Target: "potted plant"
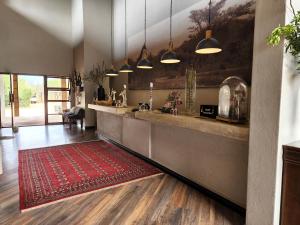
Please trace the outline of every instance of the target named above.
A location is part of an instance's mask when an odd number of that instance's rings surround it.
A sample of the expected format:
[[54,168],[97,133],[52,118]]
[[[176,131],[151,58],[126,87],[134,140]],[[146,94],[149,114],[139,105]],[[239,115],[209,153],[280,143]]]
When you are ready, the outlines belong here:
[[105,100],[106,96],[104,86],[103,88],[103,84],[105,79],[105,74],[106,70],[104,61],[103,60],[102,65],[93,66],[93,69],[87,74],[85,74],[84,80],[86,81],[90,81],[97,84],[98,86],[98,90],[97,92],[98,96],[97,97],[99,101]]
[[300,11],[296,12],[292,4],[292,1],[290,0],[290,5],[293,13],[293,17],[292,21],[288,24],[283,26],[280,25],[272,31],[272,33],[268,36],[267,41],[269,45],[275,46],[279,45],[282,39],[284,39],[288,41],[285,45],[285,50],[293,55],[296,59],[298,66],[297,64],[297,69],[300,70]]

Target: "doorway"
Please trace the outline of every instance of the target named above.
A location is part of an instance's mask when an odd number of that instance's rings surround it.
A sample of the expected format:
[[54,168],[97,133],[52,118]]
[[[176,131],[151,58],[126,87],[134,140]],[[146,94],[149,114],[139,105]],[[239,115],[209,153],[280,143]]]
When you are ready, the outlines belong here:
[[30,126],[39,125],[58,124],[62,123],[62,114],[71,108],[70,91],[70,82],[68,77],[57,77],[42,75],[5,74],[0,74],[0,128],[10,128],[14,126]]
[[0,74],[0,86],[1,116],[1,127],[26,126],[45,125],[45,118],[44,77],[41,75],[30,75],[8,74]]
[[45,120],[46,118],[46,124],[58,124],[62,123],[62,114],[71,108],[70,91],[70,83],[69,78],[65,77],[45,77],[45,84],[46,102],[46,106],[45,111],[46,109],[46,114]]

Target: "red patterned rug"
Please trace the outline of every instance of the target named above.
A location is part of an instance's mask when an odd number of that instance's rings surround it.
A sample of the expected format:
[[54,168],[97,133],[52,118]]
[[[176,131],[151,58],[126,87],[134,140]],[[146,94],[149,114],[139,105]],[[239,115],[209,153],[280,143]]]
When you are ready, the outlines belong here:
[[19,178],[20,200],[20,209],[23,211],[59,201],[65,200],[67,198],[89,192],[93,192],[100,189],[109,188],[151,176],[160,174],[161,171],[140,159],[109,143],[102,141],[89,142],[50,147],[28,150],[23,150],[19,151]]

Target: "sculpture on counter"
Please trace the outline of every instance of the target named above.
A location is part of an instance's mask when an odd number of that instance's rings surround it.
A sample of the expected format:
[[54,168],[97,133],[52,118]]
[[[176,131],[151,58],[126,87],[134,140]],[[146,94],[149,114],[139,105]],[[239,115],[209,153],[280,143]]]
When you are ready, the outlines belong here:
[[112,106],[116,106],[116,93],[117,93],[113,88],[111,91],[112,102]]
[[218,119],[221,120],[234,123],[243,123],[247,122],[248,114],[248,94],[247,85],[245,81],[238,77],[232,76],[224,80],[220,86],[219,97]]
[[127,107],[127,87],[128,86],[124,85],[124,89],[120,94],[119,96],[123,97],[122,98],[121,108],[122,107]]
[[149,107],[149,111],[152,111],[153,109],[153,84],[154,83],[150,82],[150,92]]

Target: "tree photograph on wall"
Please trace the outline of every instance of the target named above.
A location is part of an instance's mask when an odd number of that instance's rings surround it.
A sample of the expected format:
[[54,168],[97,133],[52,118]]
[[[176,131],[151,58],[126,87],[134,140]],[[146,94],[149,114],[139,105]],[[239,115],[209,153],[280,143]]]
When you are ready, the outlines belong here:
[[[212,1],[211,12],[211,27],[213,31],[213,35],[220,43],[223,51],[217,54],[205,55],[200,55],[195,53],[195,49],[199,41],[205,37],[205,33],[208,27],[208,15],[209,9],[208,4],[200,8],[196,8],[187,12],[177,13],[182,18],[188,19],[188,26],[176,31],[179,38],[181,34],[187,34],[185,39],[180,41],[180,43],[173,47],[181,61],[181,63],[173,65],[160,64],[160,59],[163,53],[167,50],[165,44],[161,44],[160,50],[152,54],[150,58],[154,66],[153,70],[146,71],[141,70],[137,70],[129,76],[129,89],[136,90],[148,89],[149,82],[154,82],[154,89],[183,89],[185,85],[185,71],[191,64],[197,72],[197,87],[218,87],[224,79],[230,76],[237,76],[245,80],[251,86],[252,62],[254,31],[255,7],[255,1],[251,0],[220,0],[218,1]],[[130,57],[130,64],[135,65],[142,56],[142,52],[137,52],[135,57]]]

